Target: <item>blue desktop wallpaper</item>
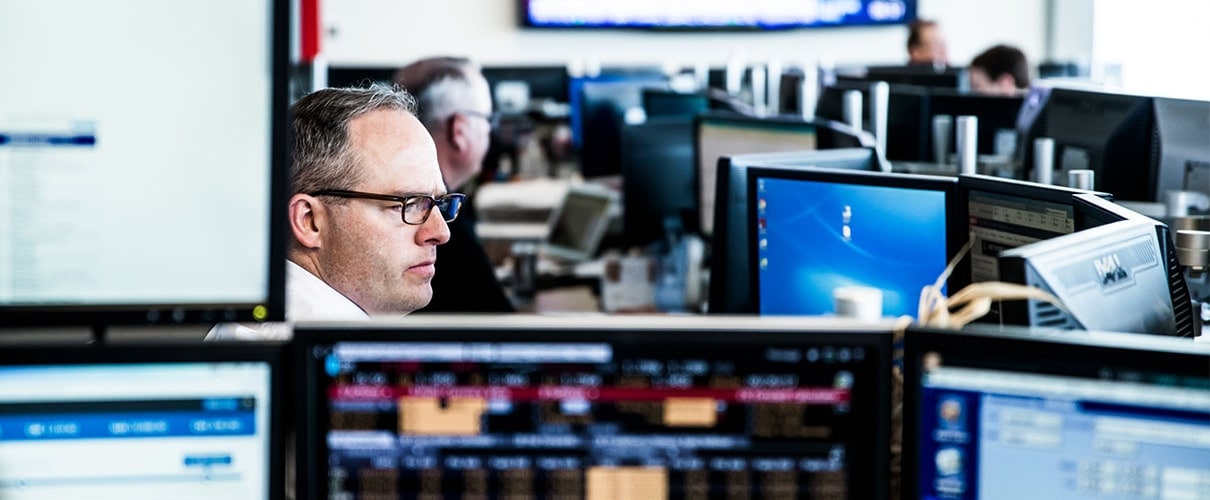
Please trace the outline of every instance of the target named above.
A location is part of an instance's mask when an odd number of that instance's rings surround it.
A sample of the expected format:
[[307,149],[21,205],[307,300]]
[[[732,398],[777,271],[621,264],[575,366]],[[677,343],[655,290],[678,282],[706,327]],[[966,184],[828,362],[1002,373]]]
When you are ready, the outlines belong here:
[[916,315],[921,288],[935,281],[945,268],[947,257],[945,193],[940,191],[773,178],[762,178],[757,181],[756,211],[758,275],[760,313],[770,315],[820,315],[834,313],[832,290],[840,286],[860,285],[881,289],[883,294],[883,316]]

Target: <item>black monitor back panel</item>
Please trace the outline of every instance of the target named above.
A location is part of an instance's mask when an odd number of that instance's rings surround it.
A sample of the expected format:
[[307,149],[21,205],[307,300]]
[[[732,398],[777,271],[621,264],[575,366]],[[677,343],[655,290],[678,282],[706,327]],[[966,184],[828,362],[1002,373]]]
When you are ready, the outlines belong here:
[[481,70],[491,89],[495,89],[497,84],[504,81],[516,81],[523,82],[528,86],[530,99],[544,99],[564,103],[569,102],[569,76],[565,66],[553,65],[549,66],[484,66]]
[[623,197],[623,230],[627,244],[640,246],[660,239],[665,233],[665,224],[670,218],[688,232],[696,233],[699,220],[697,198],[697,169],[694,160],[694,120],[690,117],[660,117],[650,119],[641,124],[623,126],[621,133],[621,154]]
[[327,83],[329,87],[356,87],[361,88],[375,84],[390,85],[394,83],[394,75],[399,68],[395,67],[328,67]]
[[[888,97],[886,159],[893,161],[931,161],[931,148],[929,140],[930,123],[927,114],[929,88],[907,85],[891,85]],[[874,133],[874,123],[870,95],[871,81],[839,81],[822,89],[816,107],[816,117],[844,122],[844,93],[850,90],[856,90],[862,93],[862,128],[868,132]]]
[[[930,145],[928,161],[937,161],[931,156],[932,132],[932,117],[942,115],[951,116],[956,130],[958,116],[968,115],[977,117],[977,150],[980,155],[989,155],[997,152],[997,137],[1003,130],[1014,134],[1024,98],[1017,96],[1002,96],[982,95],[940,90],[934,90],[927,98],[927,115],[925,119],[925,144]],[[957,140],[950,139],[950,153],[956,151]]]
[[1046,135],[1055,140],[1055,178],[1064,178],[1070,170],[1089,169],[1094,171],[1095,189],[1111,193],[1116,200],[1141,201],[1156,201],[1155,161],[1152,157],[1154,138],[1153,98],[1133,95],[1057,88],[1051,90],[1046,103]]

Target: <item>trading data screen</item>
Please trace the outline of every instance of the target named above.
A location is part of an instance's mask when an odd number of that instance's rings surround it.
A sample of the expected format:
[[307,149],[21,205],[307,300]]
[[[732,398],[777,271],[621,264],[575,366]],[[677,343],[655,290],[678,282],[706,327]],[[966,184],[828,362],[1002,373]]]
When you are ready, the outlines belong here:
[[643,332],[644,341],[613,342],[605,338],[572,342],[339,342],[315,345],[309,369],[318,382],[311,411],[318,419],[316,468],[327,497],[422,498],[456,492],[498,498],[518,497],[619,498],[862,498],[881,492],[887,466],[880,442],[880,401],[889,396],[885,375],[885,347],[868,342],[873,335],[828,336],[821,342],[778,341],[710,343],[682,335],[677,340]]
[[1058,236],[1072,233],[1074,229],[1074,216],[1071,202],[1061,203],[1000,193],[971,190],[968,194],[968,207],[970,235],[973,242],[971,250],[971,282],[999,281],[997,256],[1003,251]]

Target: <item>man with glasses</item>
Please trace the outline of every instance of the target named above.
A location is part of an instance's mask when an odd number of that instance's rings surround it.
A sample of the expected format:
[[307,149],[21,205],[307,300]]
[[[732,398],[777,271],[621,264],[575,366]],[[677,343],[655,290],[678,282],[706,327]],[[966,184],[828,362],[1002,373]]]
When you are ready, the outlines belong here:
[[[419,106],[418,115],[435,142],[438,161],[446,188],[454,191],[464,189],[467,183],[478,175],[490,144],[491,133],[496,121],[489,87],[478,66],[466,58],[432,57],[417,61],[402,68],[395,75],[395,82],[416,96]],[[440,248],[436,275],[432,281],[433,299],[421,312],[513,312],[514,308],[496,277],[494,269],[475,232],[473,212],[468,204],[462,215],[450,225],[450,243]]]
[[[465,196],[448,192],[442,178],[433,141],[415,114],[415,100],[405,91],[383,87],[364,89],[324,89],[303,97],[292,106],[293,149],[288,207],[289,237],[287,245],[286,294],[286,321],[367,319],[371,315],[405,315],[427,304],[432,296],[431,281],[436,271],[437,247],[450,239],[447,223],[456,219]],[[246,325],[222,324],[213,328],[206,339],[288,339],[291,327],[281,324]]]

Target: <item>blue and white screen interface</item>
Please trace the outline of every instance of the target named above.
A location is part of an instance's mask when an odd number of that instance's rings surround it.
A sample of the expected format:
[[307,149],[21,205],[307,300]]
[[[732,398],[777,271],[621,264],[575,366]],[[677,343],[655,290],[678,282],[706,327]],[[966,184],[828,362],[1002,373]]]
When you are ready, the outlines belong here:
[[935,282],[944,270],[947,261],[946,192],[935,190],[760,177],[757,181],[756,216],[759,299],[759,313],[767,315],[822,315],[834,313],[833,290],[846,286],[864,286],[882,290],[882,316],[916,315],[921,288]]
[[1210,488],[1210,379],[1105,371],[1100,379],[940,365],[923,375],[920,417],[919,493],[911,498],[988,500],[1032,498],[1113,499],[1206,498]]
[[263,362],[181,363],[18,366],[0,367],[0,499],[87,498],[263,499],[269,497],[270,465],[269,422],[271,366]]

